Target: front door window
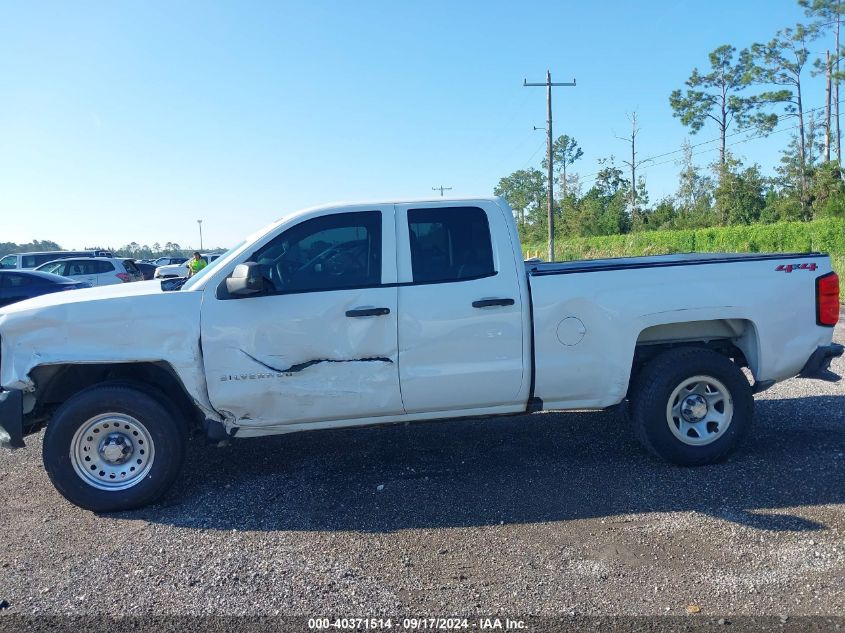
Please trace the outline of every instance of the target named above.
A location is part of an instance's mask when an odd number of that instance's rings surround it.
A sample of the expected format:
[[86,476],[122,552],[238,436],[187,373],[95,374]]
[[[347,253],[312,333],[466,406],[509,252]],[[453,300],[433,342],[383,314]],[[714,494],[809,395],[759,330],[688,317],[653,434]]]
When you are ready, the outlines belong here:
[[308,220],[288,230],[257,251],[251,259],[264,266],[264,274],[273,293],[286,293],[373,287],[381,284],[381,212],[375,211],[337,214]]

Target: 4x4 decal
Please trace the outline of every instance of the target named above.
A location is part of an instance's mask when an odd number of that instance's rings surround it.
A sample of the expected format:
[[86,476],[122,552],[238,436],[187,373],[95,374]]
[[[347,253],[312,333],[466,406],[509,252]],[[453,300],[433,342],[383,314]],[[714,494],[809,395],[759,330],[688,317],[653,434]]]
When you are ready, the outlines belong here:
[[816,263],[802,263],[800,264],[782,264],[777,266],[775,270],[790,273],[794,270],[807,270],[814,271],[818,268]]

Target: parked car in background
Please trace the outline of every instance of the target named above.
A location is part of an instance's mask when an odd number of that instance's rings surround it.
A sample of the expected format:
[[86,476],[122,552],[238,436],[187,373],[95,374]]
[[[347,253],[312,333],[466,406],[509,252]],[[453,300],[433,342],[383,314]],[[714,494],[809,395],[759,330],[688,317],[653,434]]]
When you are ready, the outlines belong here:
[[[188,271],[187,260],[184,260],[184,262],[179,264],[161,266],[155,270],[154,278],[161,279],[184,277],[188,277]],[[220,257],[220,254],[202,254],[201,257],[207,264],[210,264]]]
[[34,269],[46,263],[61,259],[74,258],[113,257],[112,252],[101,250],[95,251],[52,251],[36,252],[16,253],[7,255],[0,259],[0,269]]
[[186,262],[188,258],[184,257],[160,257],[156,259],[151,261],[157,267],[169,265],[175,265],[182,264]]
[[36,270],[52,273],[75,280],[87,282],[92,286],[102,286],[137,281],[143,281],[143,275],[131,259],[117,258],[75,258],[49,262],[40,266]]
[[39,271],[14,271],[0,270],[0,308],[27,299],[51,293],[90,287],[90,284]]
[[154,278],[154,274],[157,267],[154,263],[145,262],[136,260],[134,263],[142,275],[144,280],[151,280]]

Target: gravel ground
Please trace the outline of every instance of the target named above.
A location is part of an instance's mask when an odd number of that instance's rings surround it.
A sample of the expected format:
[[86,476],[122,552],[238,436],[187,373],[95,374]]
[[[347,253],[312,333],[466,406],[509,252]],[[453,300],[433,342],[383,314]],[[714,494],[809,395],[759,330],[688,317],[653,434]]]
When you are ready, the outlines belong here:
[[[726,463],[692,470],[672,467],[644,454],[621,416],[613,413],[549,413],[495,419],[320,432],[238,442],[223,449],[196,443],[176,488],[159,504],[141,511],[99,516],[70,505],[54,491],[40,463],[41,436],[30,438],[28,449],[0,454],[2,548],[0,552],[0,599],[9,602],[0,620],[10,614],[208,614],[359,615],[393,614],[682,615],[694,604],[703,614],[845,615],[845,384],[792,379],[758,396],[753,438]],[[833,371],[845,375],[845,361],[837,360]],[[845,328],[840,322],[835,338],[843,343]]]

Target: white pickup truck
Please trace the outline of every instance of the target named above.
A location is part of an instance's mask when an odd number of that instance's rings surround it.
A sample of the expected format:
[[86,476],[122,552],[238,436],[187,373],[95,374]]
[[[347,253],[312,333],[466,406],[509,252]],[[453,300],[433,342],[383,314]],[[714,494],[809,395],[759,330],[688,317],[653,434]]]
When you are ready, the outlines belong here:
[[603,409],[626,402],[635,432],[650,451],[679,465],[707,464],[724,458],[750,429],[754,393],[796,375],[836,380],[827,366],[844,348],[831,342],[838,315],[838,280],[823,254],[695,254],[555,263],[524,262],[511,209],[502,199],[437,200],[324,206],[291,213],[244,241],[181,286],[154,281],[48,295],[9,306],[0,313],[0,435],[6,447],[23,447],[23,437],[47,424],[42,446],[45,467],[56,488],[71,502],[98,512],[132,508],[152,502],[169,488],[179,472],[189,434],[202,433],[217,442],[297,431],[469,416],[480,417],[554,409]]

